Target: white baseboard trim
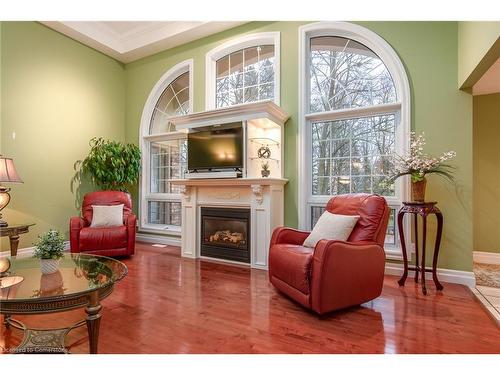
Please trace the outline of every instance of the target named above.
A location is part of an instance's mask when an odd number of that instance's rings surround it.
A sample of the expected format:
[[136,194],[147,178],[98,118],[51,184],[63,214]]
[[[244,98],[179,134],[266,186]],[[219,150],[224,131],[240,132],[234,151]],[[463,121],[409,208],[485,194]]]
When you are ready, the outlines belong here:
[[477,263],[500,265],[500,253],[474,251],[473,254],[473,261]]
[[[35,245],[31,247],[21,248],[18,249],[17,254],[19,256],[29,256],[33,255],[35,249]],[[10,248],[9,250],[0,252],[0,257],[3,257],[10,256]],[[64,251],[69,251],[70,249],[70,242],[65,240],[64,245]]]
[[136,236],[136,241],[144,242],[149,243],[155,243],[173,246],[181,246],[181,240],[180,238],[170,237],[152,234],[146,233],[137,233]]
[[[472,288],[475,288],[476,282],[475,276],[473,272],[464,271],[447,269],[442,269],[438,268],[437,273],[440,281],[453,283],[465,285]],[[386,263],[385,269],[385,273],[389,275],[395,275],[400,276],[403,272],[403,265],[398,263]],[[427,280],[432,280],[431,273],[425,276]],[[414,271],[409,271],[408,277],[414,276]]]

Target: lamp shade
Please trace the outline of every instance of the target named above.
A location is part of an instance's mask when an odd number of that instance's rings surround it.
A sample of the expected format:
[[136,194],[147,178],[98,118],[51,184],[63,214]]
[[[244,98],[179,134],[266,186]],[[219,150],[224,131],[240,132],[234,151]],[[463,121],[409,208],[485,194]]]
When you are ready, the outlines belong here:
[[22,180],[18,174],[15,168],[12,158],[7,158],[0,155],[0,183],[5,182],[9,182],[20,183],[24,182]]

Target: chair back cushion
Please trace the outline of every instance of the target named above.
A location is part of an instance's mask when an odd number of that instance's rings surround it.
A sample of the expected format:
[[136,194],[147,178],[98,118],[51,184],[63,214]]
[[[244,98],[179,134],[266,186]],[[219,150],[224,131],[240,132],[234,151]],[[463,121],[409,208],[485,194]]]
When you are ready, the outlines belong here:
[[390,212],[386,201],[383,197],[373,194],[347,194],[345,195],[338,195],[330,199],[326,208],[331,213],[343,215],[358,215],[359,218],[348,239],[349,242],[368,241],[377,242],[380,246],[384,245],[386,231]]
[[118,191],[107,191],[99,191],[86,194],[83,201],[82,208],[82,215],[88,227],[92,223],[92,219],[93,213],[92,205],[106,206],[107,205],[111,206],[112,205],[114,206],[123,204],[123,216],[124,222],[132,212],[132,204],[130,194],[124,192]]

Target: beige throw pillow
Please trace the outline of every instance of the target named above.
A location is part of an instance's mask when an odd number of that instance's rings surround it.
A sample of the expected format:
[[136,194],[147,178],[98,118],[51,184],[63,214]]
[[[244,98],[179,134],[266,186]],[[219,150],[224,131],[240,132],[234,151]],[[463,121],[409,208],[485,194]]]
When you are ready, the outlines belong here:
[[123,210],[124,204],[119,205],[102,206],[96,205],[92,205],[93,211],[92,221],[90,227],[106,227],[123,226]]
[[327,211],[325,211],[320,217],[309,236],[304,240],[303,246],[315,248],[317,242],[323,239],[330,240],[337,240],[346,241],[349,237],[360,216],[352,216],[333,214]]

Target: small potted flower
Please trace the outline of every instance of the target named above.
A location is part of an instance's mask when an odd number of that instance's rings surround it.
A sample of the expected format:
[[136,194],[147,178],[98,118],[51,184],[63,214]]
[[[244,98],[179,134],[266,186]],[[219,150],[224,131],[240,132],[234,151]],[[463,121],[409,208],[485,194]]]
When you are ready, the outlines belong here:
[[444,153],[438,157],[432,157],[424,153],[424,147],[426,142],[424,134],[418,135],[412,131],[411,136],[410,150],[408,155],[396,155],[395,164],[395,173],[389,178],[392,182],[403,175],[411,175],[411,189],[412,201],[417,202],[425,202],[426,175],[434,173],[439,175],[453,182],[453,171],[454,167],[444,162],[455,157],[457,152],[449,151]]
[[62,259],[64,252],[64,238],[58,230],[51,230],[46,233],[38,237],[39,238],[35,246],[34,257],[39,258],[40,260],[40,265],[42,274],[51,274],[58,271],[58,264],[61,257]]
[[269,162],[267,161],[261,164],[261,175],[264,179],[265,178],[269,177],[271,170],[270,172]]

